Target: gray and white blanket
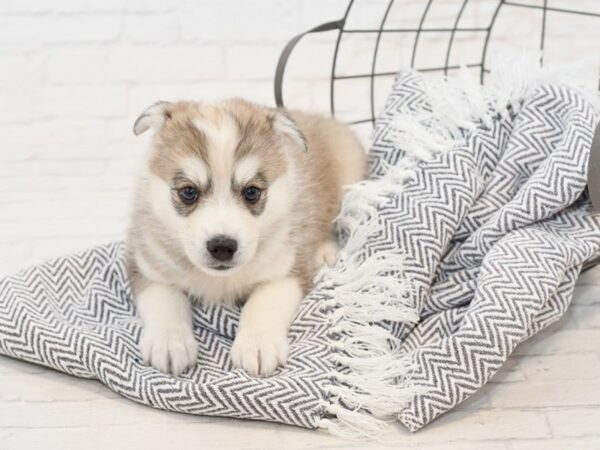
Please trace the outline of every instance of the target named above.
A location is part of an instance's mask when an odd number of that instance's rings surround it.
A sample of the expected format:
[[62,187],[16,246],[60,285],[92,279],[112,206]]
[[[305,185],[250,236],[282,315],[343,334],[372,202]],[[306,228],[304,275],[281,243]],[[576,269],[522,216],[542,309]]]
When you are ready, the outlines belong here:
[[348,191],[338,223],[344,246],[336,265],[319,272],[314,289],[302,303],[289,335],[291,344],[289,363],[270,378],[253,378],[231,367],[229,354],[238,321],[238,311],[214,306],[195,306],[194,327],[199,346],[198,366],[175,379],[143,364],[138,348],[140,329],[125,272],[123,243],[113,243],[37,265],[0,280],[0,354],[52,367],[78,377],[95,378],[125,397],[158,408],[180,412],[273,421],[311,428],[324,428],[338,434],[378,436],[394,418],[414,432],[481,389],[499,369],[517,345],[563,315],[573,295],[573,287],[583,264],[600,253],[600,219],[593,215],[586,191],[586,170],[593,133],[598,117],[596,99],[555,79],[548,83],[543,76],[515,78],[496,87],[482,88],[468,81],[431,82],[413,71],[400,73],[376,127],[371,155],[371,178]]

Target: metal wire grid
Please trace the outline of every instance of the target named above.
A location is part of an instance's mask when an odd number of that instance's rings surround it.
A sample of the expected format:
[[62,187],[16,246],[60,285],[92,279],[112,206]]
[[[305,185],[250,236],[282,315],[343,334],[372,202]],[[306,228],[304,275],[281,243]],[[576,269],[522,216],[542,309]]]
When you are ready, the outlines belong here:
[[[600,13],[571,9],[553,7],[548,5],[548,0],[543,0],[543,4],[539,5],[528,4],[510,0],[497,0],[489,23],[483,27],[463,27],[459,26],[460,21],[467,6],[471,0],[463,0],[452,27],[448,28],[425,28],[424,24],[435,0],[426,0],[425,7],[416,28],[386,28],[388,17],[395,0],[389,0],[385,9],[378,28],[365,29],[351,28],[347,26],[347,19],[355,4],[355,0],[350,0],[342,19],[322,24],[307,31],[293,38],[285,47],[279,59],[275,77],[275,98],[277,106],[284,106],[282,89],[285,70],[288,59],[297,43],[307,34],[338,30],[332,63],[330,79],[330,111],[333,116],[336,112],[336,86],[338,81],[352,79],[369,79],[369,87],[370,115],[366,118],[353,121],[349,124],[374,123],[376,115],[375,106],[375,79],[381,77],[393,76],[396,72],[377,72],[376,69],[382,35],[387,33],[404,34],[414,34],[410,63],[413,68],[418,54],[421,38],[424,33],[449,33],[449,39],[445,54],[444,64],[434,67],[417,68],[422,72],[442,72],[446,75],[450,69],[459,69],[459,65],[450,65],[451,54],[457,33],[472,32],[482,33],[484,41],[480,62],[466,65],[471,68],[479,69],[480,82],[484,82],[485,74],[489,72],[486,66],[486,59],[493,29],[502,8],[509,7],[534,9],[541,11],[541,32],[539,44],[540,51],[544,50],[546,44],[547,12],[560,13],[567,15],[579,15],[600,18]],[[341,41],[347,36],[360,33],[375,34],[375,41],[370,72],[348,75],[339,75],[338,70],[338,59]]]
[[[450,65],[450,59],[453,46],[457,33],[470,32],[482,33],[484,40],[480,63],[468,64],[467,67],[479,69],[480,83],[484,82],[485,74],[489,72],[486,66],[486,59],[493,29],[500,12],[505,7],[527,8],[541,11],[541,30],[539,42],[539,49],[543,52],[546,45],[547,17],[548,12],[570,15],[579,15],[600,18],[600,13],[548,6],[548,0],[544,0],[542,5],[533,5],[511,0],[497,0],[490,21],[486,27],[460,27],[459,23],[470,0],[463,0],[452,27],[448,28],[425,28],[424,23],[435,0],[426,0],[426,5],[416,28],[385,28],[389,13],[395,0],[389,0],[385,9],[378,28],[374,29],[361,29],[346,27],[348,17],[355,4],[355,0],[350,0],[342,19],[322,24],[294,37],[286,46],[280,56],[276,70],[274,87],[276,104],[280,107],[284,106],[282,90],[286,64],[296,44],[307,34],[338,30],[333,58],[330,79],[330,112],[334,116],[336,112],[336,82],[349,79],[369,79],[370,116],[364,119],[356,120],[348,123],[355,124],[375,123],[375,78],[393,76],[396,72],[380,72],[376,71],[381,38],[384,33],[411,33],[415,35],[412,47],[411,58],[411,67],[415,67],[421,35],[425,33],[449,33],[449,39],[445,54],[444,64],[439,66],[418,68],[420,72],[443,72],[445,76],[449,70],[461,68],[456,65]],[[348,75],[338,75],[338,56],[341,43],[345,36],[367,32],[376,36],[370,72]],[[582,272],[600,264],[600,256],[587,262],[582,269]],[[591,180],[595,183],[600,180]]]

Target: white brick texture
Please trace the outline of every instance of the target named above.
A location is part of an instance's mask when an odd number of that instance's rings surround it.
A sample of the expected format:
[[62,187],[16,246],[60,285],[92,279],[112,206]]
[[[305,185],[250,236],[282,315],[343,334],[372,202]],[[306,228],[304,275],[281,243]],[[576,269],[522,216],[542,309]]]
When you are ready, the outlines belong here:
[[[273,77],[279,54],[289,39],[314,25],[341,18],[348,0],[0,0],[0,275],[47,258],[124,236],[133,180],[148,137],[134,138],[131,124],[145,107],[158,100],[193,99],[212,100],[237,95],[273,106]],[[443,449],[600,448],[600,271],[600,267],[581,277],[572,309],[563,320],[519,347],[504,369],[477,395],[414,436],[398,427],[390,441],[369,445],[343,441],[318,433],[277,425],[185,416],[153,410],[117,397],[96,382],[80,380],[31,365],[0,357],[0,449],[42,448],[47,449],[154,448],[197,447],[233,449],[299,449],[436,448]],[[329,77],[336,33],[307,36],[290,58],[283,94],[288,106],[328,111]],[[547,60],[564,62],[598,56],[600,20],[548,13]],[[498,18],[489,50],[491,56],[520,46],[539,48],[541,14],[534,10],[505,8]],[[349,38],[340,48],[339,71],[350,74],[370,71],[375,34],[364,33]],[[340,81],[336,105],[344,118],[365,118],[369,114],[368,81]],[[394,71],[409,61],[414,35],[382,36],[377,71]],[[349,27],[377,28],[389,0],[355,0],[357,7],[348,19]],[[415,28],[426,0],[396,0],[388,19],[388,27]],[[482,33],[456,34],[450,64],[480,62]],[[439,66],[445,61],[448,34],[422,36],[418,62],[422,66]],[[450,27],[464,0],[435,0],[424,27]],[[469,0],[461,26],[486,27],[497,0]],[[599,0],[551,0],[551,6],[600,11]],[[377,106],[384,99],[389,78],[376,86]],[[597,66],[589,78],[597,87]],[[544,0],[517,0],[540,5]],[[366,136],[369,127],[358,130]]]

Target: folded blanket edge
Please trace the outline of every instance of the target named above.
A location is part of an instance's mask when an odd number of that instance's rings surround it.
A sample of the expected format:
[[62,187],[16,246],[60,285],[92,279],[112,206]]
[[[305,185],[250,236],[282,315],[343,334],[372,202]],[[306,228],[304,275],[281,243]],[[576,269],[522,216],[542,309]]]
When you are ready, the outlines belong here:
[[600,97],[592,97],[561,69],[543,68],[538,58],[524,52],[515,58],[502,60],[495,68],[490,86],[482,86],[472,77],[467,68],[463,68],[457,80],[446,79],[441,83],[424,83],[431,104],[418,114],[408,111],[395,115],[393,146],[403,150],[404,158],[394,166],[384,164],[384,173],[380,178],[367,180],[350,187],[345,197],[337,223],[341,235],[348,237],[335,267],[323,269],[319,275],[324,287],[329,289],[329,299],[323,303],[330,313],[331,328],[329,332],[332,368],[322,406],[325,416],[316,422],[317,426],[337,435],[353,438],[379,438],[397,416],[424,389],[411,385],[410,374],[414,367],[414,357],[400,353],[400,341],[385,323],[416,323],[419,319],[419,310],[414,301],[415,289],[405,270],[405,256],[401,248],[369,255],[362,251],[369,239],[386,233],[377,213],[378,209],[401,191],[412,178],[418,164],[465,143],[469,132],[481,124],[488,125],[496,117],[515,113],[523,100],[529,97],[539,86],[549,83],[565,84],[582,94],[596,107],[600,107]]

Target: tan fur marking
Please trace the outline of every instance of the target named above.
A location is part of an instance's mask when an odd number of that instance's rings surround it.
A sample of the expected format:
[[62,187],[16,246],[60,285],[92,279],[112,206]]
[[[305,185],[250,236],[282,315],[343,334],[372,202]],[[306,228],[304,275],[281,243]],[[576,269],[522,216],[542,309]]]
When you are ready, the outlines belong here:
[[286,169],[286,158],[282,152],[273,151],[273,149],[282,146],[281,138],[273,132],[267,108],[239,99],[231,99],[223,103],[224,108],[235,120],[240,131],[240,140],[235,152],[236,162],[251,155],[256,157],[261,163],[261,169],[266,178],[271,182],[280,176]]

